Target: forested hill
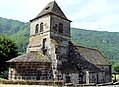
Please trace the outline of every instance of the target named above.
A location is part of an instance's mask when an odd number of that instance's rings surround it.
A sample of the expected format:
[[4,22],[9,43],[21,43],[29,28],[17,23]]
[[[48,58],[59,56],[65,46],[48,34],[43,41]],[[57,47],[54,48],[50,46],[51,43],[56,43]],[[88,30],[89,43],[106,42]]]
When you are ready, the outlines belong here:
[[19,51],[21,52],[25,52],[26,51],[27,43],[28,45],[29,32],[30,26],[29,28],[29,23],[26,23],[15,20],[3,18],[0,17],[0,34],[3,35],[1,34],[6,34],[13,37],[13,40],[14,38],[18,46]]
[[93,31],[89,30],[81,29],[72,28],[71,31],[72,37],[72,41],[77,45],[81,45],[87,47],[96,48],[94,49],[99,49],[105,57],[109,60],[111,64],[116,63],[118,63],[119,61],[119,33],[117,32],[113,32],[97,31]]
[[[71,28],[71,33],[72,37],[71,40],[72,40],[74,44],[79,45],[80,45],[93,48],[99,49],[104,55],[112,64],[116,62],[119,62],[119,33],[115,32],[107,32],[95,31],[87,30],[83,29]],[[29,26],[30,23],[26,23],[15,20],[10,19],[0,18],[0,34],[3,35],[1,34],[6,34],[13,37],[15,40],[18,46],[20,52],[25,52],[26,50],[27,44],[28,46],[29,31],[30,27]]]

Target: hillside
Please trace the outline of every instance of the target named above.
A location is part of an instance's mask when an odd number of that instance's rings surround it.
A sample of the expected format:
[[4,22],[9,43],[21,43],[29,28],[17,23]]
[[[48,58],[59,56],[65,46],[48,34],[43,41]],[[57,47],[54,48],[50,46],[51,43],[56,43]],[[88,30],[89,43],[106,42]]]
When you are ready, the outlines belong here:
[[119,33],[117,32],[109,32],[95,31],[80,29],[72,28],[71,30],[72,38],[71,38],[73,42],[77,45],[79,45],[93,48],[98,49],[100,50],[105,57],[109,60],[111,64],[116,63],[118,63],[119,61]]
[[[74,44],[79,45],[80,45],[93,48],[99,49],[110,62],[112,64],[118,62],[119,62],[119,53],[118,55],[119,51],[119,33],[115,32],[107,32],[95,31],[87,30],[83,29],[71,28],[71,34],[72,36],[71,40],[72,40]],[[25,52],[28,44],[29,32],[30,26],[29,28],[29,23],[26,23],[15,20],[10,19],[0,18],[0,34],[3,35],[1,34],[6,34],[12,37],[13,37],[13,38],[16,42],[18,46],[19,50],[19,52]]]
[[26,23],[15,20],[3,18],[0,17],[0,35],[5,34],[9,35],[9,36],[13,37],[13,38],[16,42],[18,46],[19,52],[25,52],[26,51],[27,43],[28,45],[29,32],[30,26],[29,28],[29,23]]

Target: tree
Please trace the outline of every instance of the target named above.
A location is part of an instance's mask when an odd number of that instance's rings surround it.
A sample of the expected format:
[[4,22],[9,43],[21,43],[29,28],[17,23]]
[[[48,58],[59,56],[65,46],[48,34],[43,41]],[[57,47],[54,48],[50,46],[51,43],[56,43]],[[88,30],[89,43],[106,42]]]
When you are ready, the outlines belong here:
[[0,74],[7,70],[8,69],[6,61],[10,60],[10,59],[15,57],[18,56],[18,52],[17,47],[14,41],[9,37],[5,35],[1,35],[3,36],[0,36]]
[[114,66],[113,64],[114,71],[119,73],[119,64],[115,64]]

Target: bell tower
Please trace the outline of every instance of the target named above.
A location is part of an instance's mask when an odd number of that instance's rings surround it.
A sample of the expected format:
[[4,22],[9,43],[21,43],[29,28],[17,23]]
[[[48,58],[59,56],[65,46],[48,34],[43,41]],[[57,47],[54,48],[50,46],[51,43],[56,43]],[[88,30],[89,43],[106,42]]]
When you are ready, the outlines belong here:
[[69,43],[71,35],[70,34],[70,23],[71,21],[67,19],[67,18],[62,11],[55,1],[52,2],[50,2],[34,19],[30,20],[31,24],[30,33],[29,46],[28,44],[27,52],[36,51],[42,52],[43,54],[48,56],[52,61],[52,69],[53,77],[54,79],[58,79],[60,77],[57,77],[61,74],[60,67],[61,66],[63,61],[67,61],[67,57],[69,49]]

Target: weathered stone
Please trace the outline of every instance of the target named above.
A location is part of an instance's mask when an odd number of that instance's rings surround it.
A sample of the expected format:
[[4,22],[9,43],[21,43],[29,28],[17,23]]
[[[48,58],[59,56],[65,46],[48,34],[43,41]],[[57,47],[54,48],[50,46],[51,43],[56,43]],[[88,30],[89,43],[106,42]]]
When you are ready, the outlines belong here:
[[93,49],[80,46],[76,46],[70,41],[71,37],[70,32],[70,20],[68,20],[55,1],[49,3],[37,17],[31,20],[31,24],[30,33],[29,43],[26,54],[22,55],[10,60],[10,64],[9,73],[9,79],[15,80],[13,79],[22,80],[20,79],[30,80],[64,80],[64,82],[69,83],[88,83],[86,84],[93,83],[101,83],[110,82],[111,80],[111,66],[107,60],[104,57],[97,49]]

